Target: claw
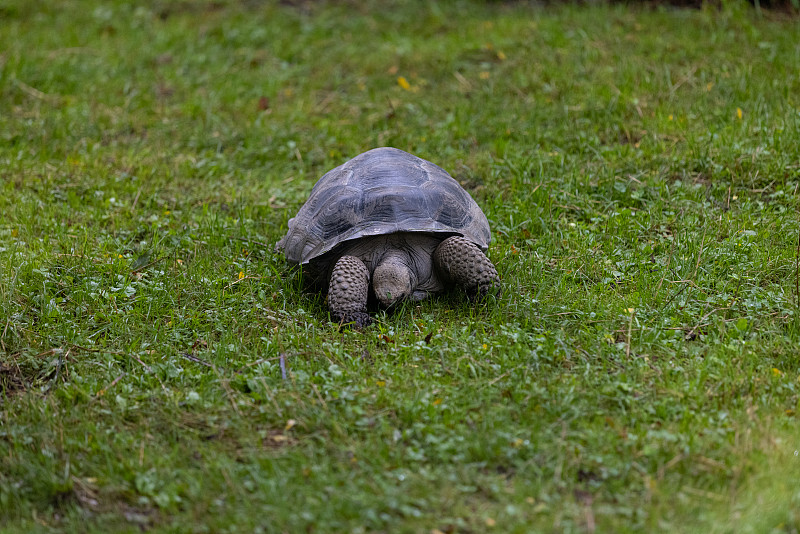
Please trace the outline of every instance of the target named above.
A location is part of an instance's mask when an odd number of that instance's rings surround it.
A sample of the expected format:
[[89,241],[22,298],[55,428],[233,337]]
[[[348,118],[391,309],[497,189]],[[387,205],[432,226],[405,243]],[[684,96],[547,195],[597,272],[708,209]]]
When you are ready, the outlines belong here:
[[333,320],[338,323],[340,327],[354,327],[357,329],[361,329],[371,324],[372,318],[367,313],[359,312],[346,312],[340,313],[334,312],[332,315]]

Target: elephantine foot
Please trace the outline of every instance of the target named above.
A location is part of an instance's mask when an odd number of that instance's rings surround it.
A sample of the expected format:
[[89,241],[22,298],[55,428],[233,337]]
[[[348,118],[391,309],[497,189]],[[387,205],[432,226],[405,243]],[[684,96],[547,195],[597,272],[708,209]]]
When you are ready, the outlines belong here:
[[465,290],[469,298],[483,298],[489,295],[499,295],[501,286],[499,276],[495,267],[479,247],[464,237],[454,236],[445,240],[439,245],[434,253],[434,263],[440,274]]
[[353,323],[359,328],[367,325],[372,321],[366,311],[369,285],[369,273],[365,265],[359,258],[352,256],[343,256],[337,261],[331,274],[328,291],[328,305],[333,319],[341,324]]

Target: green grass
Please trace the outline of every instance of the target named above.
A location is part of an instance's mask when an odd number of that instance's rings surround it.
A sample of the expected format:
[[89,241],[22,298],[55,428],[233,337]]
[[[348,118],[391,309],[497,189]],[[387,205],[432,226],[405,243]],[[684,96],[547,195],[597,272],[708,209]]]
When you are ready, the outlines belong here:
[[[529,7],[512,3],[270,4],[251,2],[123,2],[6,0],[0,4],[0,524],[3,531],[344,532],[799,532],[800,319],[797,290],[800,163],[800,27],[797,20],[728,2],[723,9],[675,10],[610,7]],[[329,322],[323,299],[309,293],[273,248],[319,175],[363,151],[384,144],[408,150],[449,170],[482,205],[494,229],[489,255],[503,276],[503,296],[479,306],[448,295],[403,307],[362,331],[340,331]]]

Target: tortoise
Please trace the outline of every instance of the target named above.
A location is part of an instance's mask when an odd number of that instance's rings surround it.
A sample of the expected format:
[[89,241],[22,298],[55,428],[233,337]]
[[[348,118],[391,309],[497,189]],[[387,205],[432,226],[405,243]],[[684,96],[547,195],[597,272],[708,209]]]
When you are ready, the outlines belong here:
[[499,292],[500,283],[497,271],[485,254],[490,241],[490,227],[486,217],[477,204],[455,179],[437,165],[396,148],[382,147],[367,151],[324,174],[314,186],[306,202],[288,223],[288,233],[276,244],[291,264],[302,265],[307,284],[327,292],[331,318],[341,324],[352,323],[359,327],[369,325],[368,303],[376,300],[388,310],[404,299],[420,300],[451,287],[460,287],[473,299]]

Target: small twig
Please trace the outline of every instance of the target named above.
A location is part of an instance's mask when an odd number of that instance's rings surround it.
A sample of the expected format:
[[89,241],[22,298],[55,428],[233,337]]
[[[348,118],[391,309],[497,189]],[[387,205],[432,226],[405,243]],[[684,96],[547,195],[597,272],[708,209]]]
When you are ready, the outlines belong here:
[[457,71],[456,70],[453,74],[459,83],[463,88],[463,89],[468,91],[472,89],[472,85],[462,74]]
[[558,445],[560,450],[565,452],[561,454],[555,467],[553,475],[553,480],[557,483],[561,482],[561,478],[563,467],[565,460],[566,441],[567,429],[567,422],[562,420],[561,423],[562,427],[559,441]]
[[708,491],[697,489],[687,486],[683,486],[681,490],[683,492],[692,495],[706,498],[707,499],[719,502],[722,502],[726,499],[721,495]]
[[631,345],[632,325],[636,310],[635,308],[630,308],[630,315],[626,343],[626,359],[630,358],[631,349]]
[[227,486],[229,487],[231,493],[235,495],[241,495],[242,490],[240,484],[234,484],[232,480],[230,475],[224,466],[219,468],[220,473],[222,474]]
[[150,267],[163,260],[166,257],[161,257],[141,267],[131,271],[131,275],[132,274],[138,273]]
[[319,113],[325,111],[332,101],[336,98],[337,94],[336,92],[331,92],[322,99],[315,107],[314,112]]
[[[676,331],[681,331],[685,330],[685,327],[664,327],[663,330]],[[708,326],[712,323],[704,323],[702,324],[696,325],[695,329],[696,328],[700,328]]]
[[26,390],[31,388],[31,383],[27,380],[25,375],[22,371],[19,365],[17,357],[20,353],[10,354],[13,361],[14,366],[16,369],[17,375],[23,384]]
[[145,441],[147,437],[148,433],[146,431],[145,434],[142,438],[140,445],[139,454],[139,467],[143,466],[144,462],[145,445]]
[[316,385],[312,381],[311,385],[318,399],[323,407],[325,411],[328,411],[328,407],[327,404],[324,399],[321,395]]
[[228,239],[241,241],[243,242],[252,243],[266,248],[270,248],[269,244],[250,239],[231,236],[228,236],[227,235]]
[[[153,372],[152,368],[142,361],[139,357],[134,354],[127,354],[134,359],[144,367],[147,371],[152,373]],[[164,387],[162,383],[162,388]]]
[[[685,327],[664,327],[663,330],[669,330],[674,331],[681,330],[685,330]],[[733,317],[735,318],[722,319],[723,323],[730,323],[738,320],[742,317]],[[695,329],[709,326],[713,323],[703,323],[695,326]],[[769,314],[764,315],[762,318],[775,316],[781,312],[777,311]],[[784,316],[779,316],[778,319],[786,319],[790,316],[786,315]],[[728,309],[730,308],[723,308],[720,310]]]
[[669,461],[665,464],[659,467],[657,471],[657,480],[663,480],[664,477],[667,470],[671,468],[683,459],[684,457],[682,453],[680,453],[674,457]]
[[101,353],[120,355],[126,354],[125,352],[119,351],[111,351],[104,349],[93,349],[70,343],[69,345],[71,348],[87,352],[96,353],[103,352]]
[[709,317],[714,313],[720,311],[730,309],[730,306],[722,308],[717,308],[713,309],[702,317],[699,321],[697,325],[692,328],[684,337],[684,339],[690,339],[694,334],[696,330],[702,326],[701,323]]
[[286,367],[285,354],[281,353],[279,356],[279,360],[282,378],[284,380],[288,379],[287,378],[287,372]]
[[673,241],[672,239],[670,253],[667,266],[666,267],[665,272],[662,276],[655,291],[656,296],[660,290],[667,273],[669,270],[672,263],[675,246],[675,240],[673,235]]
[[132,204],[130,210],[132,213],[134,211],[138,202],[141,192],[142,192],[142,188],[140,187],[137,192]]
[[389,116],[392,117],[396,116],[396,109],[391,99],[387,97],[387,101],[391,109],[391,114],[390,112]]
[[[53,380],[47,390],[48,392],[58,385],[58,381],[62,365],[64,365],[67,357],[68,357],[72,349],[70,347],[64,355],[63,357],[59,352],[58,359],[56,369],[56,374]],[[50,351],[54,353],[56,351]]]
[[272,395],[271,395],[269,387],[265,380],[263,376],[259,376],[259,380],[260,380],[264,389],[265,393],[269,399],[275,409],[276,413],[281,417],[283,416],[283,411],[277,403]]
[[586,531],[590,534],[594,534],[596,531],[596,525],[595,518],[592,507],[592,499],[590,493],[586,498],[582,499],[584,502],[584,517],[586,525]]
[[206,361],[199,358],[190,353],[184,353],[183,352],[182,357],[186,359],[200,364],[209,367],[213,368],[214,366]]
[[704,251],[704,242],[707,230],[707,226],[705,226],[703,235],[701,241],[700,249],[695,267],[691,277],[692,280],[694,280]]
[[259,280],[263,277],[250,276],[246,276],[236,280],[223,288],[223,291],[245,280],[252,279]]
[[108,390],[112,388],[123,378],[128,375],[127,373],[123,373],[117,377],[107,386],[97,391],[95,397],[99,397],[104,395]]
[[247,364],[242,367],[236,371],[236,374],[240,374],[246,369],[253,366],[266,362],[278,360],[284,357],[283,354],[280,356],[269,358],[264,358]]
[[[508,370],[504,373],[489,381],[488,385],[493,385],[497,382],[510,374],[512,370]],[[515,369],[514,369],[513,370],[517,370]]]
[[679,80],[673,85],[671,85],[669,92],[671,97],[677,90],[677,89],[690,80],[690,78],[694,75],[697,70],[697,67],[693,67],[688,74]]
[[[758,189],[749,189],[748,192],[753,193],[763,193],[767,191],[771,190],[772,186],[775,182],[775,180],[771,181],[766,187]],[[756,173],[756,177],[757,175],[759,173]]]
[[241,416],[241,412],[236,404],[234,397],[233,392],[230,387],[227,379],[223,379],[220,374],[218,369],[214,366],[211,367],[215,372],[219,381],[229,400],[233,408],[237,415]]
[[56,96],[49,95],[37,89],[26,84],[18,79],[15,78],[13,81],[16,86],[26,94],[31,97],[49,102],[57,102],[60,98]]
[[800,308],[800,231],[798,234],[798,241],[796,251],[796,265],[795,288],[795,293],[796,307]]
[[690,280],[682,280],[676,281],[670,283],[677,283],[682,282],[686,284],[661,306],[662,310],[666,309],[668,305],[684,291],[689,287],[695,283]]
[[3,341],[6,335],[7,330],[10,323],[10,317],[7,321],[3,331],[2,335],[0,335],[0,348],[2,348],[3,352],[7,352],[6,348]]

